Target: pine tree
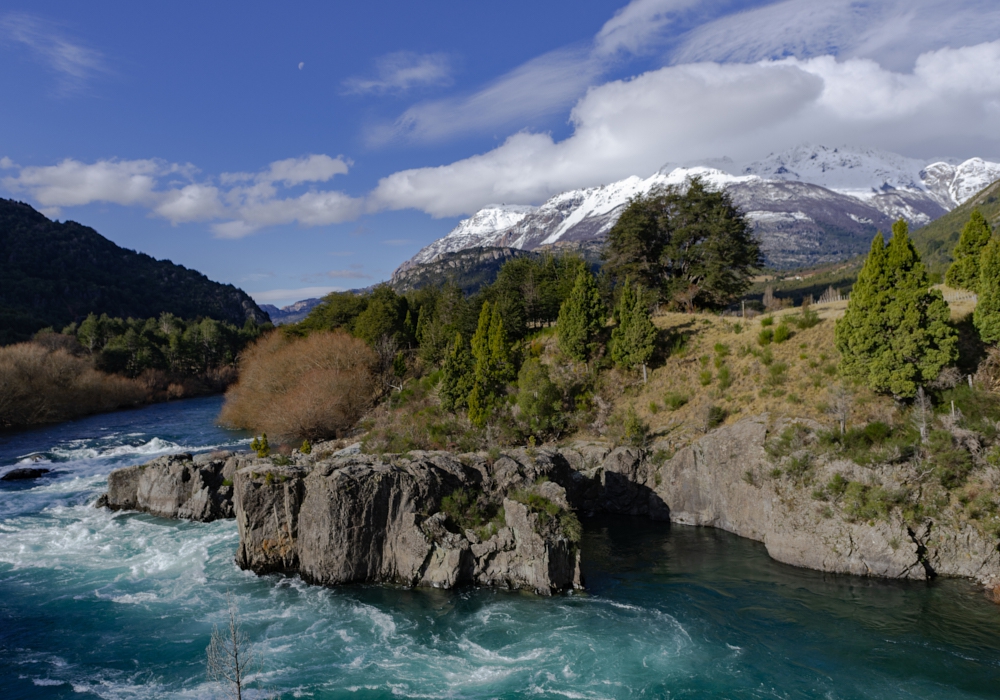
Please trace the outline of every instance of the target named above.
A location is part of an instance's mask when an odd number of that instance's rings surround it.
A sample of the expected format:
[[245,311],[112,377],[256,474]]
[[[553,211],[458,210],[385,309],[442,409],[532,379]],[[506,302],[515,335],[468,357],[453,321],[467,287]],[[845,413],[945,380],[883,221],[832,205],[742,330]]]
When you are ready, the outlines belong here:
[[599,335],[605,324],[606,313],[597,284],[591,272],[584,268],[578,273],[572,290],[568,298],[561,305],[557,322],[558,343],[561,350],[570,357],[579,361],[587,361],[594,353]]
[[627,277],[620,299],[616,316],[620,320],[612,332],[611,345],[612,360],[620,367],[629,369],[646,364],[654,351],[657,332],[646,305],[642,299],[642,287],[633,292],[630,281]]
[[954,261],[947,271],[945,280],[948,285],[954,288],[978,292],[980,279],[980,260],[983,250],[989,242],[991,237],[991,229],[986,219],[978,209],[973,209],[969,220],[964,226],[958,243],[953,252]]
[[456,411],[466,407],[473,382],[473,362],[469,347],[459,332],[453,344],[450,349],[444,363],[442,380],[439,392],[443,408],[450,411]]
[[861,380],[872,390],[907,398],[916,396],[917,386],[936,378],[941,369],[957,358],[957,334],[948,324],[950,311],[939,290],[931,290],[926,271],[909,237],[906,222],[900,219],[893,227],[893,236],[886,246],[881,233],[876,234],[868,257],[854,286],[845,316],[837,321],[835,332],[837,349],[841,353],[840,370],[843,375]]
[[974,324],[984,342],[992,344],[1000,343],[1000,238],[994,236],[983,250],[979,265],[980,271],[980,278],[978,288],[978,300],[973,317]]
[[469,419],[476,426],[483,427],[501,402],[507,386],[516,377],[504,325],[498,305],[484,302],[479,318],[476,332],[472,339],[471,348],[473,363],[473,385],[468,397]]

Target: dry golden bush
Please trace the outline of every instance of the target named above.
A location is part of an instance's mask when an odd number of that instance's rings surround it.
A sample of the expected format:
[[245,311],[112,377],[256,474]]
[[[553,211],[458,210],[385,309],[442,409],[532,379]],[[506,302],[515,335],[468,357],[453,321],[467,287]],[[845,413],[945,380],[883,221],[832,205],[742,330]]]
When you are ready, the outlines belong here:
[[61,348],[52,349],[36,343],[22,343],[0,348],[0,427],[10,428],[61,421],[76,417],[138,404],[147,400],[147,392],[140,382],[122,377],[101,373],[94,368],[90,359],[75,356]]
[[367,344],[342,332],[317,332],[303,339],[289,339],[278,331],[259,340],[243,354],[240,360],[240,380],[228,390],[220,421],[224,425],[266,433],[274,438],[319,440],[338,436],[353,427],[371,406],[376,386],[373,370],[377,359]]

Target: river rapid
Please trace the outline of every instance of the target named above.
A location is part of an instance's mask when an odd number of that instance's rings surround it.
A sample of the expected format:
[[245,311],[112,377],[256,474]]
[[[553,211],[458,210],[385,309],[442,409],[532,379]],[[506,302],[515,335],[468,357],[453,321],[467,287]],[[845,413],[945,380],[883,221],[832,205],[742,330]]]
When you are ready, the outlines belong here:
[[772,562],[761,545],[719,531],[629,519],[584,520],[583,562],[587,591],[553,598],[481,589],[445,591],[368,586],[311,587],[292,577],[254,575],[235,568],[233,557],[238,538],[235,522],[187,523],[92,508],[112,469],[172,452],[239,448],[250,436],[214,427],[221,399],[210,397],[91,417],[53,427],[0,436],[0,473],[29,462],[55,471],[36,482],[0,482],[0,698],[222,698],[205,674],[205,651],[214,625],[224,622],[227,592],[238,602],[244,626],[266,661],[258,682],[281,698],[1000,698],[1000,609],[967,581],[891,582],[821,574]]

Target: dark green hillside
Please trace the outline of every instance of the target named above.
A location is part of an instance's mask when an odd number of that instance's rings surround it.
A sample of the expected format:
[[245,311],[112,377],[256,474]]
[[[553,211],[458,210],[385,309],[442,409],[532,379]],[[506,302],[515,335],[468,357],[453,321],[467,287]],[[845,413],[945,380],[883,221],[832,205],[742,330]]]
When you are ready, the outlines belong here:
[[151,318],[167,312],[186,319],[208,317],[242,326],[248,318],[263,324],[268,318],[247,294],[234,286],[214,282],[195,270],[119,247],[90,228],[74,222],[58,223],[51,221],[27,204],[0,198],[0,261],[4,267],[0,279],[0,345],[27,339],[38,330],[50,326],[59,329],[92,313],[124,318]]
[[968,221],[973,209],[978,208],[995,230],[1000,226],[1000,180],[985,188],[969,200],[957,208],[914,232],[912,238],[930,271],[943,273],[952,260],[951,255],[963,227]]

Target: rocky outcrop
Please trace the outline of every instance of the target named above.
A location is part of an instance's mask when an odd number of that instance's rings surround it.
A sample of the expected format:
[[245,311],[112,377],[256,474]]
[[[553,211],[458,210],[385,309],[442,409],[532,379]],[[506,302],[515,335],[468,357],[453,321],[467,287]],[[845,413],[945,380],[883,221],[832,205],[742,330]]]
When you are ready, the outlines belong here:
[[[102,504],[117,509],[137,509],[163,516],[205,520],[236,515],[239,531],[238,566],[259,573],[297,573],[312,583],[389,582],[411,586],[451,587],[467,584],[534,590],[542,595],[580,586],[580,527],[575,515],[620,514],[722,529],[763,543],[772,557],[781,562],[823,571],[895,578],[923,579],[939,575],[972,577],[992,586],[1000,585],[1000,553],[997,541],[967,522],[941,516],[904,520],[897,509],[862,518],[820,491],[836,475],[855,483],[899,488],[923,479],[907,462],[863,467],[848,461],[818,459],[795,477],[787,462],[795,455],[770,456],[765,446],[789,424],[764,415],[717,429],[667,459],[662,451],[579,443],[560,449],[515,450],[494,460],[484,455],[418,452],[380,457],[360,454],[354,449],[297,454],[285,465],[248,455],[172,456],[113,472]],[[807,433],[818,427],[802,423]]]
[[[309,582],[328,585],[355,582],[391,582],[405,585],[450,588],[463,583],[527,589],[543,594],[580,586],[578,532],[564,526],[565,519],[574,520],[562,486],[550,482],[534,483],[546,472],[555,472],[557,464],[547,454],[541,469],[532,461],[504,457],[492,463],[481,457],[467,456],[464,462],[447,453],[414,453],[408,458],[397,457],[386,460],[364,455],[349,455],[303,467],[243,468],[235,474],[236,513],[240,536],[237,565],[258,572],[296,572]],[[463,513],[441,511],[445,497],[459,498],[470,508],[497,511],[492,523],[465,523]]]
[[231,518],[234,514],[232,498],[232,477],[240,463],[241,457],[227,453],[215,453],[199,455],[181,454],[160,457],[142,465],[131,466],[113,471],[108,478],[108,492],[99,498],[96,505],[114,510],[138,510],[162,517],[194,520],[207,522],[222,518]]
[[659,483],[653,490],[669,507],[672,522],[716,527],[764,543],[770,556],[784,563],[822,571],[894,578],[924,579],[938,575],[972,577],[990,586],[1000,581],[1000,553],[997,542],[971,526],[926,517],[917,525],[905,521],[895,510],[887,516],[869,520],[847,518],[843,510],[814,497],[815,486],[827,483],[836,473],[857,482],[901,483],[909,478],[907,464],[864,467],[845,461],[831,461],[814,465],[808,484],[796,483],[786,477],[771,475],[776,465],[765,449],[765,440],[785,426],[769,426],[768,416],[759,416],[714,431],[678,453],[658,469]]

